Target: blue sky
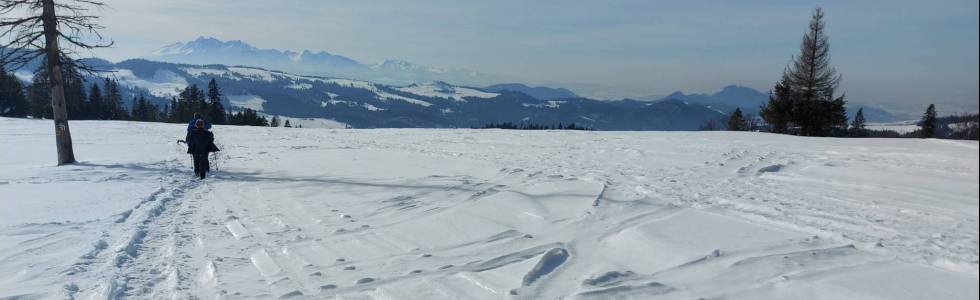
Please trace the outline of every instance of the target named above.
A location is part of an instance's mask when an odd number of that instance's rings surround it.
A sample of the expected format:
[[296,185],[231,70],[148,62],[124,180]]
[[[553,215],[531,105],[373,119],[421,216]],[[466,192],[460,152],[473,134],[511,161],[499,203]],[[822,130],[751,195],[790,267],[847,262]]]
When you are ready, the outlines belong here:
[[170,0],[166,1],[108,0],[110,8],[102,12],[106,35],[117,42],[117,47],[96,54],[115,60],[142,56],[163,45],[204,36],[242,40],[261,48],[324,50],[370,63],[388,59],[401,59],[435,67],[463,68],[507,76],[528,83],[569,87],[578,92],[599,97],[618,97],[667,94],[673,91],[712,92],[731,83],[768,91],[797,49],[813,8],[819,5],[826,10],[833,65],[843,74],[842,88],[850,100],[905,111],[920,111],[925,103],[935,102],[945,111],[978,109],[978,1],[477,1],[344,1]]

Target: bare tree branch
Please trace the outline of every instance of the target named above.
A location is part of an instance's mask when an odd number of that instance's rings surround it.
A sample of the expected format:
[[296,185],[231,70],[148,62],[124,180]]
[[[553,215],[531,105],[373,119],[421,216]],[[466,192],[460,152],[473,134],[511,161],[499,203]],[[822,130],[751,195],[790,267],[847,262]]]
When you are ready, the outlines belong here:
[[[0,17],[0,39],[5,39],[0,45],[0,67],[9,70],[16,70],[45,56],[43,50],[45,46],[42,15],[41,17],[42,0],[0,0],[0,15],[16,15],[22,11],[28,14],[20,17]],[[59,59],[64,66],[77,69],[90,74],[109,71],[90,66],[78,60],[78,52],[72,49],[92,50],[111,47],[115,44],[112,40],[106,41],[100,32],[105,27],[97,23],[99,16],[88,13],[94,9],[105,7],[104,2],[93,0],[62,0],[54,4],[56,11],[57,35],[64,44],[60,52],[63,59]]]

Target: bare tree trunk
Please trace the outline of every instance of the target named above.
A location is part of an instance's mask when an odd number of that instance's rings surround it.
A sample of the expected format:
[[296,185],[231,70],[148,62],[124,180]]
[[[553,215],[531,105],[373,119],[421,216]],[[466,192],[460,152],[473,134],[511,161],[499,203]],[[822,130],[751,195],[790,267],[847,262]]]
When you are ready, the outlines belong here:
[[64,91],[64,82],[62,76],[61,61],[58,41],[59,37],[58,32],[54,0],[42,0],[43,6],[42,14],[43,28],[45,40],[47,63],[51,84],[51,96],[56,135],[56,143],[58,158],[58,165],[70,164],[75,162],[71,138],[67,118],[67,114]]

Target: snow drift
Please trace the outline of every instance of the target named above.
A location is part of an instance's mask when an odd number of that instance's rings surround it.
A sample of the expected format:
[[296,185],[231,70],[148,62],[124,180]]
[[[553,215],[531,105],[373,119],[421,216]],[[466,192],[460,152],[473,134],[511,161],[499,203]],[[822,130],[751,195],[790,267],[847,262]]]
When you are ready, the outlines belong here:
[[0,131],[0,298],[326,298],[331,296],[386,299],[619,298],[853,299],[858,298],[919,299],[974,299],[978,298],[978,143],[930,140],[805,138],[757,133],[695,132],[594,132],[412,129],[390,130],[303,129],[214,126],[220,151],[215,174],[204,182],[192,179],[189,157],[173,142],[184,134],[184,124],[93,121],[72,122],[78,165],[56,167],[50,121],[1,118]]

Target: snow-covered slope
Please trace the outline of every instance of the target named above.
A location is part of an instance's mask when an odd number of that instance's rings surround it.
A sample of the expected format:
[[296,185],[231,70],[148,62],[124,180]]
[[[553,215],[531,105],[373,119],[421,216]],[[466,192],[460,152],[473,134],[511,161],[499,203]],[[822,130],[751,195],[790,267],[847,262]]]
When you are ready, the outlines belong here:
[[905,121],[901,122],[881,123],[868,123],[866,126],[867,129],[874,130],[888,130],[903,134],[913,132],[921,128],[917,125],[917,121]]
[[55,167],[51,121],[0,119],[0,298],[146,299],[332,297],[375,299],[499,299],[503,298],[664,299],[728,298],[741,299],[976,299],[978,295],[978,144],[974,142],[908,139],[824,139],[753,133],[699,132],[595,132],[407,129],[389,130],[298,129],[214,126],[221,151],[212,177],[203,181],[191,179],[189,158],[174,141],[184,135],[184,125],[96,121],[71,122],[78,165]]
[[[336,85],[344,88],[361,89],[378,99],[402,101],[426,107],[432,104],[417,98],[434,97],[465,101],[463,97],[492,98],[499,94],[485,92],[475,89],[455,86],[442,82],[432,82],[421,84],[413,84],[407,87],[395,88],[360,80],[297,75],[284,72],[244,66],[228,67],[216,65],[206,66],[182,66],[178,69],[194,79],[204,82],[213,78],[241,82],[258,82],[264,84],[279,83],[282,89],[293,90],[309,90],[314,88],[314,84]],[[156,96],[171,97],[178,95],[181,89],[189,85],[188,80],[175,74],[171,71],[164,70],[156,71],[151,79],[146,79],[135,76],[133,70],[124,68],[114,68],[115,77],[124,85],[147,89]],[[245,93],[227,95],[233,107],[248,108],[261,111],[266,100],[253,94]],[[396,95],[381,89],[384,88],[393,89],[420,97]]]
[[190,84],[205,88],[213,78],[218,83],[227,99],[225,105],[231,108],[247,108],[274,115],[308,118],[327,118],[359,128],[399,127],[460,128],[482,127],[490,123],[511,122],[529,122],[542,125],[575,124],[599,130],[695,130],[709,122],[718,122],[726,117],[721,113],[701,105],[672,100],[647,103],[629,100],[617,101],[602,101],[584,98],[562,99],[561,103],[544,101],[523,93],[506,90],[495,92],[438,81],[395,86],[360,80],[304,75],[254,67],[211,65],[186,65],[140,60],[129,60],[113,64],[106,62],[103,68],[116,70],[121,84],[156,95],[158,105],[165,104],[182,89]]
[[400,91],[422,96],[449,99],[456,101],[466,101],[465,98],[492,98],[497,96],[500,94],[486,92],[471,88],[453,86],[453,85],[443,82],[428,82],[430,83],[418,84],[414,84],[404,87],[396,88]]

